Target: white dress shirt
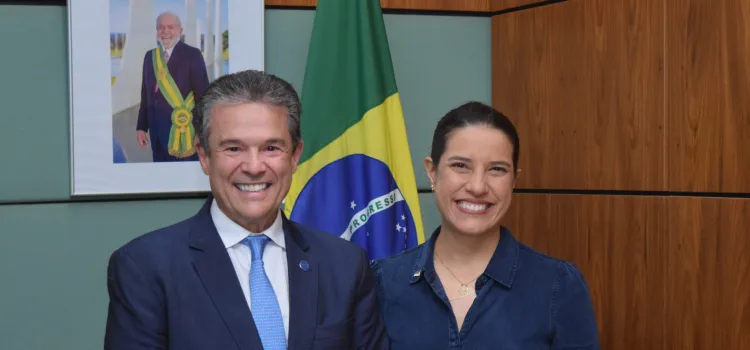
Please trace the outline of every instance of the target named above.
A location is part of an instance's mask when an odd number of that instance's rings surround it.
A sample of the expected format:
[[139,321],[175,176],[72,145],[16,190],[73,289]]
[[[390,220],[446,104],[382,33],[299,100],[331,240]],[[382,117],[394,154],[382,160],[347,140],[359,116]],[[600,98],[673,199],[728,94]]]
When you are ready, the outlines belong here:
[[165,50],[168,54],[170,58],[171,58],[174,48],[180,40],[179,39],[175,41],[171,48],[169,48]]
[[284,233],[282,225],[282,215],[280,211],[271,227],[263,233],[251,233],[227,217],[220,209],[214,199],[210,211],[214,224],[227,251],[235,270],[248,306],[252,310],[250,291],[250,285],[249,276],[252,258],[250,248],[241,241],[249,235],[265,234],[271,239],[264,248],[263,257],[264,267],[277,297],[279,303],[284,324],[284,330],[288,340],[289,318],[289,302],[287,262]]

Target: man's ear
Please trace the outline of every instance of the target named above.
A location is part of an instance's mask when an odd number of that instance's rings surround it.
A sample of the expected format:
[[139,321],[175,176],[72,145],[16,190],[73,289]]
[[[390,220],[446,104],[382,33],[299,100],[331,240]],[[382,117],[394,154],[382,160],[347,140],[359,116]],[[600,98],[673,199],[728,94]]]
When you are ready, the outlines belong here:
[[195,145],[198,154],[201,167],[204,173],[204,174],[208,175],[208,171],[210,164],[210,156],[208,151],[203,147],[198,138],[196,138]]
[[292,157],[292,173],[295,173],[299,164],[299,161],[304,148],[304,142],[303,140],[299,140],[297,145],[293,152]]

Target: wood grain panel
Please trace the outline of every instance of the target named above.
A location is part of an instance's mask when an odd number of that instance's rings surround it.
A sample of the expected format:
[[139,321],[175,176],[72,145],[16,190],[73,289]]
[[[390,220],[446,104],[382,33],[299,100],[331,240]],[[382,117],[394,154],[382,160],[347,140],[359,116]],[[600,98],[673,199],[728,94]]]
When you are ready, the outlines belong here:
[[[381,0],[381,8],[386,9],[413,10],[442,11],[457,11],[480,12],[489,12],[491,9],[491,0]],[[317,4],[317,0],[265,0],[266,6],[314,7]]]
[[669,284],[669,316],[673,323],[669,330],[670,349],[690,350],[695,349],[746,349],[750,343],[750,199],[689,198],[669,198],[670,246],[669,265],[674,271]]
[[491,0],[491,11],[501,11],[520,7],[535,4],[547,2],[550,0]]
[[317,3],[317,0],[265,0],[265,6],[278,6],[299,7],[315,7]]
[[669,151],[669,189],[675,191],[750,192],[750,86],[750,0],[667,0],[668,13],[667,30],[667,107]]
[[519,166],[524,172],[518,184],[519,188],[542,188],[628,190],[663,190],[665,178],[664,105],[664,81],[663,66],[664,44],[663,1],[619,0],[588,0],[584,1],[569,1],[496,16],[492,18],[493,105],[512,119],[517,126],[521,137],[521,160]]
[[573,262],[581,269],[589,285],[599,325],[602,349],[615,350],[650,349],[663,349],[667,324],[665,300],[666,296],[666,228],[665,197],[551,195],[545,194],[516,194],[507,219],[507,225],[519,240],[544,253]]
[[428,10],[453,11],[471,11],[484,12],[490,10],[490,0],[381,0],[381,6],[386,9]]

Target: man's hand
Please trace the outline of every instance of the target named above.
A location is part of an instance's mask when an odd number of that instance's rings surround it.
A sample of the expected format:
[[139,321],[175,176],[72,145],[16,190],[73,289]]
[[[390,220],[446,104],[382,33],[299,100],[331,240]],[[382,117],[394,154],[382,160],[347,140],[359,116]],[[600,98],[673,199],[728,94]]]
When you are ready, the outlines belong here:
[[141,148],[145,148],[148,144],[148,137],[146,132],[141,130],[138,130],[137,133],[137,141]]

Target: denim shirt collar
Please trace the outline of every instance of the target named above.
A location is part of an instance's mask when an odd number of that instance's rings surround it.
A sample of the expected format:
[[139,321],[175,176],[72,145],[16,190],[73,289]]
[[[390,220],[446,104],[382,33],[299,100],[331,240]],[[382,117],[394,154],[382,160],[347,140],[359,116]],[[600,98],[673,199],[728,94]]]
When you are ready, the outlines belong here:
[[[519,263],[519,253],[520,245],[514,238],[511,232],[506,227],[501,227],[500,234],[500,239],[496,248],[483,274],[508,288],[511,288],[516,275]],[[429,240],[420,246],[415,264],[413,268],[412,275],[410,279],[410,283],[417,283],[426,273],[435,274],[432,256],[436,239],[440,232],[441,226],[435,229]]]

